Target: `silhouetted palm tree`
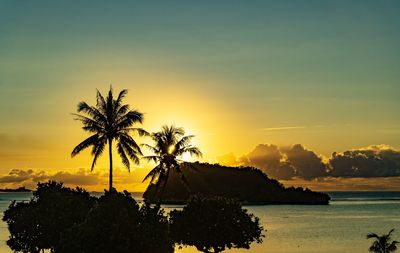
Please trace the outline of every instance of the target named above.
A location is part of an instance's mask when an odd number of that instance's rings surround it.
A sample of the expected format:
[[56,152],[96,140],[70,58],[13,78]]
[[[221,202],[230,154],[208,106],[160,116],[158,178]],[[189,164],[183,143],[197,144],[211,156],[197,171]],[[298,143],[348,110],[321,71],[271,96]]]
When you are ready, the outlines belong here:
[[394,230],[395,229],[391,229],[388,234],[386,234],[379,236],[375,233],[371,233],[367,234],[367,239],[374,238],[375,238],[375,240],[372,244],[369,249],[370,252],[379,253],[388,253],[393,252],[397,250],[397,246],[396,245],[400,242],[396,241],[391,241],[391,235]]
[[114,139],[117,143],[116,147],[119,155],[121,156],[123,164],[130,170],[130,163],[129,159],[138,165],[139,161],[138,155],[142,155],[141,149],[136,142],[130,135],[130,132],[135,132],[142,136],[148,133],[140,128],[131,127],[136,123],[142,123],[143,119],[143,114],[136,110],[130,110],[128,104],[122,104],[122,100],[127,95],[127,90],[122,90],[116,99],[113,98],[113,91],[111,86],[107,96],[105,99],[99,91],[97,91],[97,101],[96,106],[90,106],[85,101],[78,104],[77,112],[86,114],[86,116],[78,114],[73,114],[77,117],[75,119],[83,123],[83,129],[89,132],[93,135],[88,138],[75,147],[71,154],[72,158],[73,157],[88,147],[92,147],[92,154],[94,157],[91,167],[92,171],[98,158],[103,152],[108,142],[110,167],[109,178],[109,190],[112,191],[112,145]]
[[160,192],[159,202],[161,202],[162,195],[168,179],[171,168],[174,169],[177,173],[181,175],[181,179],[186,183],[186,180],[180,168],[180,164],[181,160],[177,158],[186,153],[199,157],[203,156],[201,152],[197,147],[191,145],[190,141],[195,136],[191,135],[185,136],[185,132],[183,128],[163,125],[161,131],[150,134],[155,144],[154,146],[142,144],[155,154],[151,156],[143,156],[146,160],[155,162],[158,165],[152,169],[144,179],[143,182],[150,178],[150,183],[156,182],[155,194],[157,194],[160,186],[162,183],[161,194]]

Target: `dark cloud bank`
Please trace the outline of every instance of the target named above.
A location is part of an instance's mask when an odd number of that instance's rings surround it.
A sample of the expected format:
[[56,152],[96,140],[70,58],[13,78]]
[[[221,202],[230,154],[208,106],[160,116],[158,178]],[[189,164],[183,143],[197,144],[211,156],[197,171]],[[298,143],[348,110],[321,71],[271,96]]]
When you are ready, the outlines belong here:
[[313,151],[308,150],[300,144],[293,145],[292,147],[284,148],[271,144],[260,144],[252,151],[238,160],[239,164],[249,166],[253,166],[262,169],[268,176],[278,179],[283,179],[287,180],[295,177],[310,180],[318,178],[331,177],[363,178],[384,177],[396,177],[400,176],[400,151],[384,145],[371,146],[366,148],[346,151],[342,153],[333,153],[331,157],[325,161]]

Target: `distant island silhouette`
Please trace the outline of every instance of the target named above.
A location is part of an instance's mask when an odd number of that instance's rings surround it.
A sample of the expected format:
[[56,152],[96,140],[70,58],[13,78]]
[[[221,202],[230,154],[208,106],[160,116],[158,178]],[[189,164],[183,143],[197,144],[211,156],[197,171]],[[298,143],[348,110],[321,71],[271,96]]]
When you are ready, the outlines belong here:
[[0,192],[32,192],[32,190],[28,189],[23,186],[18,188],[12,189],[7,188],[3,189],[0,189]]
[[162,193],[162,203],[167,204],[185,204],[189,197],[194,194],[201,194],[207,196],[221,196],[238,199],[244,204],[256,205],[257,204],[293,204],[324,205],[329,204],[330,196],[324,193],[316,192],[299,187],[284,187],[279,181],[270,178],[259,169],[252,167],[230,167],[217,164],[199,163],[201,162],[190,163],[186,162],[180,165],[185,180],[182,180],[182,175],[174,170],[171,170],[163,192],[156,191],[156,185],[151,183],[143,195],[146,201],[156,202]]

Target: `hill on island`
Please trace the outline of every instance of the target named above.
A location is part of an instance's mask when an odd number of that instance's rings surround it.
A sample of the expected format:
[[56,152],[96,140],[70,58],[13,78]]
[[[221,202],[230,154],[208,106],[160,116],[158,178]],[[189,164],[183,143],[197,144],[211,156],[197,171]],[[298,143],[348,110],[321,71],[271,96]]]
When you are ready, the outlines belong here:
[[[214,196],[216,195],[231,198],[237,198],[244,204],[329,204],[330,196],[324,193],[314,192],[308,189],[290,187],[286,188],[276,180],[270,178],[259,169],[251,167],[229,167],[216,164],[198,163],[183,163],[181,169],[188,184],[183,183],[180,175],[172,169],[162,197],[162,203],[168,203],[181,204],[186,202],[191,194],[201,194],[207,196]],[[155,185],[151,183],[143,195],[146,200],[153,201],[159,199],[159,193],[155,194]]]

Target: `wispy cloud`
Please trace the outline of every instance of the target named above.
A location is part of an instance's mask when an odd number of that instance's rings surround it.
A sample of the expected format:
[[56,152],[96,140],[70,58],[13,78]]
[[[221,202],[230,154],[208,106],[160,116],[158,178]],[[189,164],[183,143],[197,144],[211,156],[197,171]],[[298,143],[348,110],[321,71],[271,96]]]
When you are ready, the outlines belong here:
[[291,130],[300,129],[304,129],[307,127],[303,126],[285,126],[281,127],[277,127],[263,128],[263,131],[276,131]]

